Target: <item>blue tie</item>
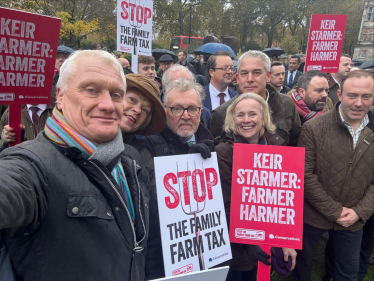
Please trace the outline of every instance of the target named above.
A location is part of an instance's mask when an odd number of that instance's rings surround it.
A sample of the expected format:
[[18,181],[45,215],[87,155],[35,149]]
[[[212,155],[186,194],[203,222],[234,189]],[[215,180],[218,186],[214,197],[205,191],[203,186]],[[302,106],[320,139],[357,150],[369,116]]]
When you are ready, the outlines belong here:
[[293,80],[293,72],[290,71],[290,75],[288,85],[288,87],[292,88]]

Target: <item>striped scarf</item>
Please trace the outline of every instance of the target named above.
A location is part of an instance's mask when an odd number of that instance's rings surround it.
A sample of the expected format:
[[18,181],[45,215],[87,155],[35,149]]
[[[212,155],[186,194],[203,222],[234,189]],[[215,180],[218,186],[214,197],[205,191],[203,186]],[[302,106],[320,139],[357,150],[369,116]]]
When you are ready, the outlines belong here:
[[324,109],[320,111],[311,111],[307,106],[300,95],[296,90],[291,96],[294,102],[298,112],[301,117],[306,121],[312,118],[322,114],[325,112],[325,109]]
[[[98,146],[98,145],[88,140],[76,132],[68,123],[61,112],[55,107],[52,113],[52,116],[48,118],[45,127],[45,133],[48,138],[52,141],[60,146],[65,147],[76,147],[82,152],[83,156],[87,159],[94,153]],[[130,192],[125,178],[125,174],[120,159],[111,172],[112,175],[121,189],[123,193],[128,210],[133,221],[134,222],[135,214]]]

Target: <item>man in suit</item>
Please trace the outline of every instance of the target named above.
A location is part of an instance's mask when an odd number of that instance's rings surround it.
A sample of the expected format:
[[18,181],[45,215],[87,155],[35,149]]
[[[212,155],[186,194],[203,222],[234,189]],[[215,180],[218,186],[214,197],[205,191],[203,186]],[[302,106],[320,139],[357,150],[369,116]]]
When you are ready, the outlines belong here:
[[234,66],[231,57],[231,53],[224,51],[219,51],[212,55],[209,59],[207,63],[207,68],[210,80],[210,83],[204,89],[206,96],[203,105],[211,111],[224,103],[236,95],[238,94],[227,86],[230,85],[234,71]]
[[286,72],[284,83],[284,84],[282,85],[287,86],[292,89],[293,87],[297,82],[299,78],[302,74],[302,72],[298,71],[298,69],[301,63],[300,61],[300,57],[296,55],[294,55],[289,59],[288,69]]
[[271,71],[270,84],[279,92],[277,93],[287,94],[291,89],[284,85],[285,71],[286,73],[285,68],[282,62],[278,61],[273,61],[271,64]]

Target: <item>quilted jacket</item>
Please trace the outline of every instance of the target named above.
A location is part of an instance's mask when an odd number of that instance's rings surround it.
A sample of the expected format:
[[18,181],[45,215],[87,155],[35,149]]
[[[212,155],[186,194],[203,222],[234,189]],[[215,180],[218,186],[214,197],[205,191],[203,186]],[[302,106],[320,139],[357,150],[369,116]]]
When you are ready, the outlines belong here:
[[[366,221],[374,213],[374,115],[369,111],[369,123],[361,132],[355,149],[353,149],[353,139],[346,126],[342,123],[339,113],[339,101],[332,110],[309,121],[304,124],[298,145],[305,148],[305,187],[304,222],[316,228],[325,229],[347,230],[356,231],[362,228]],[[334,222],[339,218],[343,207],[352,208],[360,218],[357,222],[347,228]]]

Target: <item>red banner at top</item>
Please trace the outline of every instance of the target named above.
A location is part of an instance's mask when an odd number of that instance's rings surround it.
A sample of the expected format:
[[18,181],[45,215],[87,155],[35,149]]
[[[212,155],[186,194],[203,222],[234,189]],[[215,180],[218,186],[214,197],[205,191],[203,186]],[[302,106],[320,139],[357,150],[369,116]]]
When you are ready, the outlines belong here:
[[0,104],[47,104],[50,102],[52,87],[55,61],[58,44],[61,20],[60,19],[4,8],[0,8]]
[[337,15],[313,14],[311,20],[306,57],[305,68],[305,72],[312,70],[319,70],[328,73],[334,73],[338,72],[339,65],[345,30],[347,18],[347,15]]
[[231,205],[230,214],[230,242],[237,243],[274,246],[298,249],[302,249],[303,211],[304,189],[304,171],[305,149],[297,147],[284,147],[264,145],[234,144],[234,159],[232,171]]

